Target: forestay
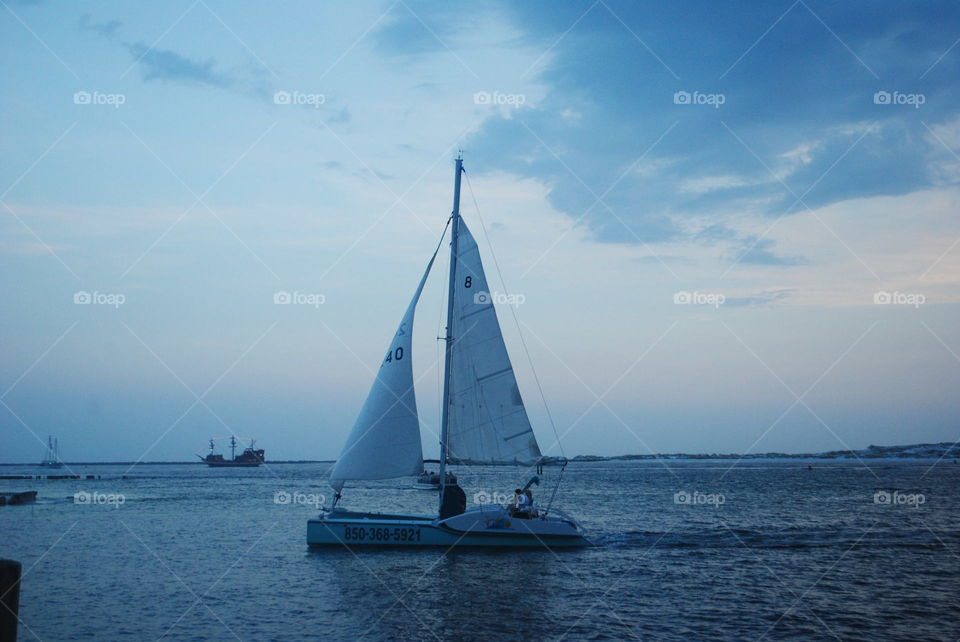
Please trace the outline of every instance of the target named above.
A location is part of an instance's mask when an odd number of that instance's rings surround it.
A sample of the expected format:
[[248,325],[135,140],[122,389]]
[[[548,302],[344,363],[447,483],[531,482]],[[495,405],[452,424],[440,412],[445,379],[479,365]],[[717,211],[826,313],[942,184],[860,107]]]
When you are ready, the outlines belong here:
[[386,479],[418,474],[423,467],[421,442],[413,379],[411,346],[415,309],[434,261],[434,254],[406,311],[338,460],[330,472],[330,484],[339,492],[346,480],[363,480]]
[[454,291],[454,338],[451,357],[449,422],[447,444],[448,459],[455,462],[464,460],[503,463],[532,463],[540,458],[541,454],[524,406],[504,341],[484,272],[477,244],[465,223],[460,218],[458,248],[457,281]]

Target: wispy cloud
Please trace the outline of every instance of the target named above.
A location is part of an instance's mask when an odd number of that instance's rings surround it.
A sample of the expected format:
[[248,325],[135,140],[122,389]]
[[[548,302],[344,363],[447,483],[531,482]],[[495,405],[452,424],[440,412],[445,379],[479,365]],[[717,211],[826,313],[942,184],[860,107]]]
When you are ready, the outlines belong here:
[[[953,120],[960,112],[959,55],[945,55],[930,74],[923,74],[957,38],[947,24],[960,20],[960,6],[955,3],[903,4],[867,16],[851,5],[812,1],[785,16],[759,43],[755,42],[790,5],[758,7],[745,1],[698,7],[696,13],[683,6],[613,0],[584,16],[582,6],[537,2],[504,5],[527,42],[534,42],[551,52],[532,73],[549,89],[543,100],[507,114],[492,113],[470,143],[475,171],[488,167],[540,180],[552,187],[548,198],[557,209],[582,220],[600,241],[627,242],[690,239],[686,218],[734,212],[775,217],[801,213],[852,198],[907,194],[943,182],[943,173],[930,169],[939,144],[928,139],[922,120],[934,127]],[[626,225],[617,224],[605,206],[591,208],[593,196],[609,187],[673,123],[677,123],[646,158],[603,199]],[[797,265],[802,259],[776,257],[766,239],[752,248],[742,262],[769,265]],[[751,240],[735,234],[725,241],[733,250]],[[691,46],[681,46],[669,35],[680,32]],[[716,24],[727,24],[732,14],[739,18],[718,34]],[[562,114],[577,112],[576,120]]]
[[215,62],[213,58],[203,61],[192,60],[171,50],[152,48],[141,42],[126,45],[128,52],[138,62],[144,80],[151,81],[183,82],[223,88],[228,88],[236,85],[236,79],[225,73],[215,69]]
[[775,245],[775,241],[771,239],[763,239],[759,240],[755,237],[751,236],[741,240],[739,244],[740,252],[731,257],[735,261],[739,259],[739,263],[747,264],[773,266],[787,266],[804,265],[809,262],[803,257],[786,257],[777,255],[771,250]]
[[[220,67],[215,57],[197,59],[176,51],[148,45],[144,41],[120,42],[131,57],[133,65],[139,68],[143,81],[155,81],[194,86],[203,86],[236,91],[264,99],[273,93],[264,68],[253,64],[227,71]],[[88,14],[83,14],[79,21],[80,32],[90,33],[107,40],[118,41],[124,23],[118,20],[96,21]]]
[[389,54],[413,55],[440,52],[445,52],[445,42],[453,38],[457,32],[467,29],[463,14],[455,4],[433,0],[416,4],[412,8],[403,2],[397,3],[382,20],[374,32],[374,43],[383,52]]
[[778,302],[791,296],[796,291],[792,289],[779,289],[781,290],[763,291],[752,295],[741,297],[727,297],[723,304],[728,307],[741,307],[766,305]]
[[91,32],[101,37],[109,39],[115,37],[118,31],[123,25],[122,21],[114,20],[109,20],[105,22],[94,22],[89,14],[83,14],[80,19],[79,27],[82,31]]

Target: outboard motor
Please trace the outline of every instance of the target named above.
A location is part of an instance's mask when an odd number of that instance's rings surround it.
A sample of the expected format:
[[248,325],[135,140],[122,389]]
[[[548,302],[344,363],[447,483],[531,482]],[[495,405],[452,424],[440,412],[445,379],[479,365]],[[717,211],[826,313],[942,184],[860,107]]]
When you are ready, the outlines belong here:
[[467,503],[466,496],[462,488],[457,485],[448,485],[443,487],[443,495],[439,515],[440,519],[446,519],[464,513],[466,509]]

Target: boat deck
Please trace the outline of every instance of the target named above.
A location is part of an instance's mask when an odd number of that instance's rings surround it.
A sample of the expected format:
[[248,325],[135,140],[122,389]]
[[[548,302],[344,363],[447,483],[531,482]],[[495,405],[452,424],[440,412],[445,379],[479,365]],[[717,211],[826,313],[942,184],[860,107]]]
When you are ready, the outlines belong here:
[[376,521],[400,521],[423,522],[432,522],[438,517],[435,515],[420,515],[398,514],[364,512],[344,511],[337,511],[326,513],[322,519],[325,521],[352,520],[358,519]]

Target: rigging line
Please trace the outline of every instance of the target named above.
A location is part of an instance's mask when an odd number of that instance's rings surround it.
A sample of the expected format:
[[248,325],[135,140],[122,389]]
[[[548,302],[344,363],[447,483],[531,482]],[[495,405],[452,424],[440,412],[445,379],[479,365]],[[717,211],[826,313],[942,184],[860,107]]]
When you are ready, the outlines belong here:
[[[538,388],[539,393],[555,437],[556,442],[559,447],[561,456],[566,457],[553,417],[543,391],[542,386],[533,363],[519,323],[515,306],[509,306],[519,335],[521,343]],[[469,174],[464,170],[464,175],[480,222],[499,278],[504,289],[504,294],[509,295],[509,291],[506,285],[496,256],[480,211],[479,205],[473,190]]]
[[434,258],[436,256],[441,246],[447,230],[450,226],[452,219],[452,214],[447,220],[445,227],[439,239],[438,244],[433,254]]
[[565,458],[563,465],[559,474],[555,485],[549,501],[545,510],[543,514],[545,515],[549,514],[551,508],[556,495],[558,490],[566,467],[568,462]]

